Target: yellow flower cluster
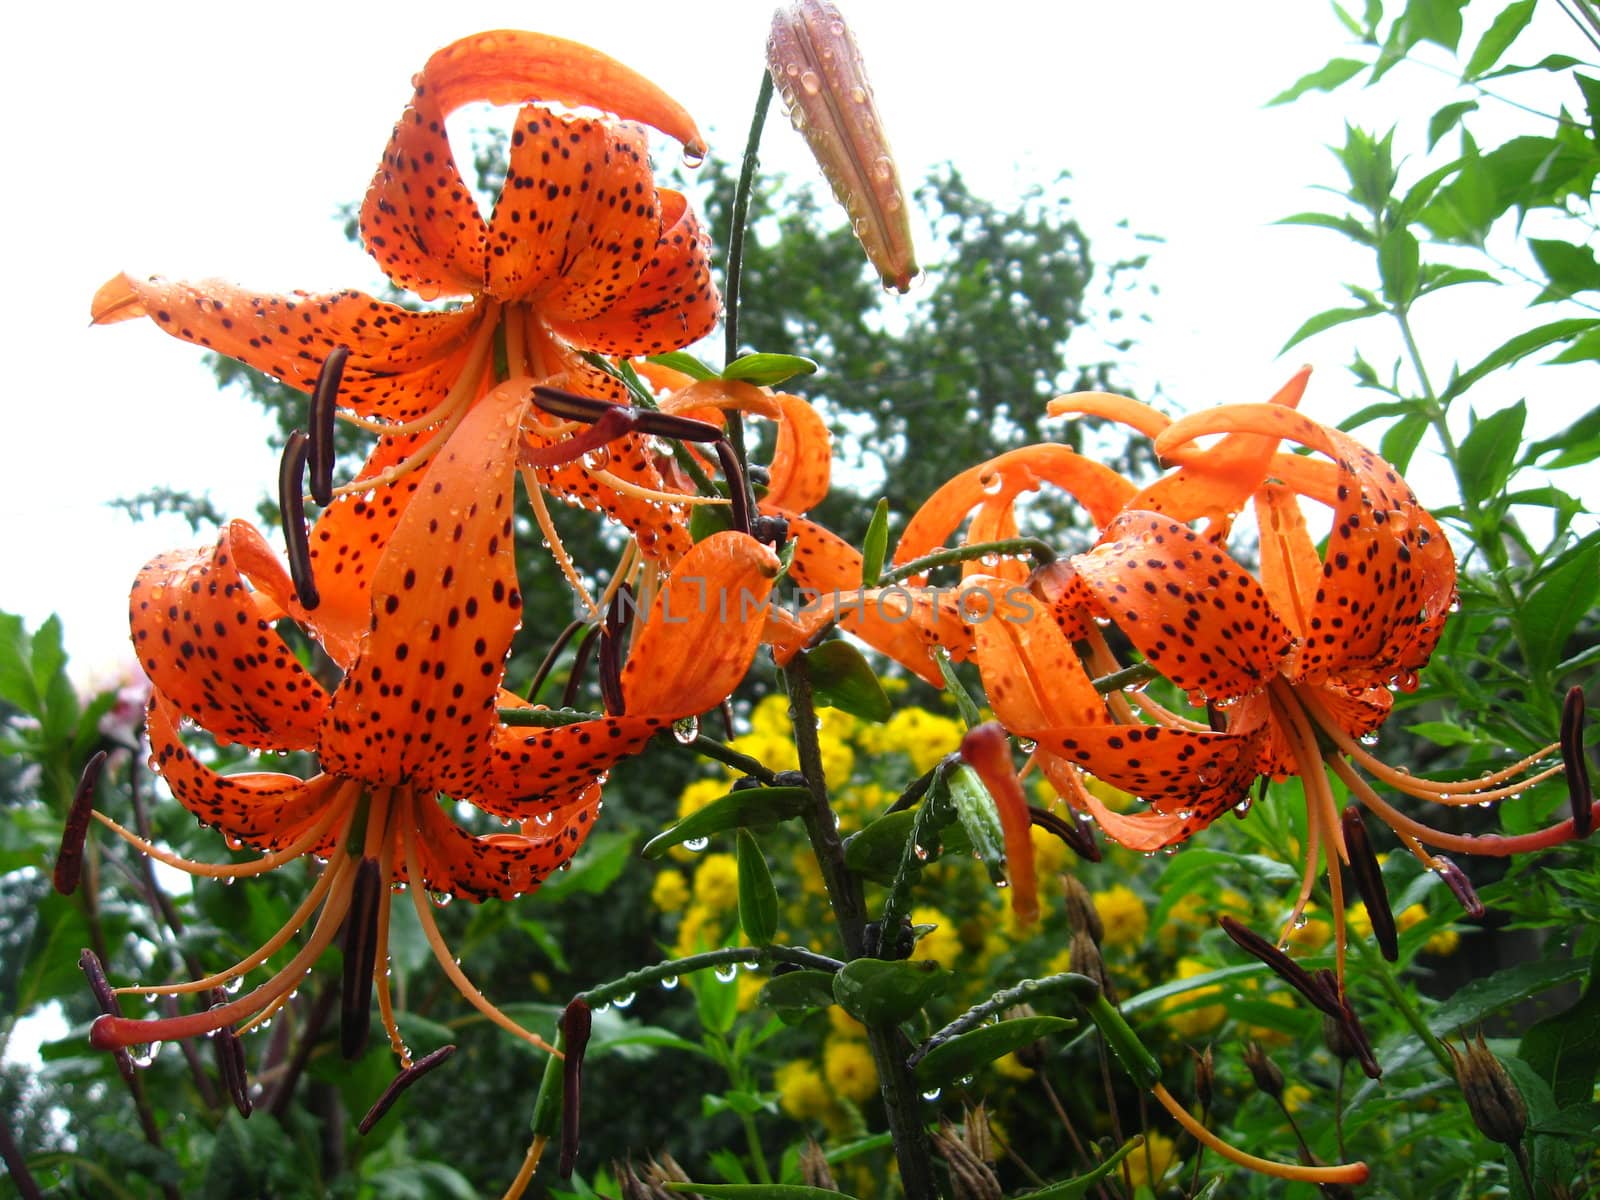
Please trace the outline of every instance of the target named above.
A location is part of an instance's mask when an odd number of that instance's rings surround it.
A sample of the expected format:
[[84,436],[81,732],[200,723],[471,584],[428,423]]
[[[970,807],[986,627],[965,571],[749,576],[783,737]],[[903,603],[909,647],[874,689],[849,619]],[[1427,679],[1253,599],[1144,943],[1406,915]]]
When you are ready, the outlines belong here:
[[[1460,934],[1455,928],[1447,926],[1433,932],[1423,945],[1423,952],[1438,956],[1448,956],[1456,951],[1460,943]],[[1363,905],[1357,904],[1348,909],[1346,915],[1349,936],[1364,938],[1371,936],[1372,930],[1370,919]],[[1395,915],[1396,926],[1402,932],[1410,929],[1428,918],[1429,914],[1425,904],[1415,903]]]

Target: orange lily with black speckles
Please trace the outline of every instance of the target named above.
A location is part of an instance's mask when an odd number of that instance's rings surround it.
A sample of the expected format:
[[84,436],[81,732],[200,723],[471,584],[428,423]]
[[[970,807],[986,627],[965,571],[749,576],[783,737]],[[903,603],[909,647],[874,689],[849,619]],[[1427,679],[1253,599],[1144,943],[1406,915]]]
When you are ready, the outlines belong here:
[[[134,990],[184,993],[213,987],[264,964],[322,909],[302,949],[265,984],[209,1011],[162,1021],[101,1017],[91,1037],[102,1049],[195,1034],[264,1019],[281,1004],[344,925],[364,923],[366,963],[395,1052],[408,1059],[390,1008],[385,967],[391,883],[405,882],[444,972],[484,1015],[526,1040],[539,1041],[497,1010],[469,982],[438,935],[424,892],[480,900],[530,891],[579,849],[595,818],[605,771],[674,720],[714,708],[744,676],[759,641],[761,620],[717,601],[725,593],[764,601],[779,566],[770,548],[731,530],[706,539],[686,553],[640,628],[621,676],[624,712],[550,729],[504,725],[498,713],[505,660],[523,613],[513,558],[512,519],[517,454],[529,396],[524,382],[495,388],[467,413],[435,457],[400,481],[336,501],[311,535],[324,602],[311,613],[300,607],[288,575],[251,525],[235,521],[207,551],[161,556],[142,570],[131,595],[130,616],[135,649],[154,686],[148,729],[157,768],[180,803],[231,839],[268,851],[259,861],[224,866],[188,863],[101,819],[153,857],[199,875],[230,877],[260,874],[312,853],[328,861],[307,898],[280,933],[235,967],[194,983]],[[203,765],[179,735],[185,717],[223,741],[262,751],[311,751],[321,768],[308,780],[274,770],[222,776]],[[285,614],[317,636],[344,674],[331,693],[300,663],[271,623]],[[521,831],[474,835],[453,820],[441,794],[522,826]],[[365,1031],[364,999],[352,1016]],[[353,969],[347,932],[347,988]]]
[[[1444,869],[1430,849],[1499,856],[1555,844],[1574,835],[1572,821],[1528,835],[1467,837],[1437,831],[1385,802],[1357,769],[1411,797],[1455,805],[1491,803],[1561,772],[1560,764],[1536,769],[1556,745],[1482,778],[1458,782],[1426,780],[1385,765],[1361,743],[1382,725],[1392,706],[1391,688],[1409,691],[1432,652],[1455,599],[1455,560],[1441,529],[1390,465],[1342,432],[1322,426],[1294,409],[1304,385],[1304,372],[1269,404],[1224,406],[1171,423],[1128,400],[1117,416],[1146,422],[1159,455],[1184,466],[1128,501],[1093,549],[1035,575],[1036,588],[1065,621],[990,622],[977,628],[977,655],[994,712],[1010,730],[1037,743],[1037,760],[1067,800],[1093,814],[1112,839],[1144,852],[1176,844],[1247,800],[1258,776],[1301,778],[1309,814],[1304,878],[1292,922],[1304,907],[1325,857],[1336,925],[1342,927],[1342,883],[1335,862],[1350,859],[1327,773],[1332,772],[1430,868]],[[1184,718],[1144,695],[1100,697],[1070,642],[1079,638],[1090,644],[1089,669],[1103,675],[1119,668],[1098,627],[1107,620],[1121,630],[1152,668],[1208,709],[1205,722]],[[1234,515],[1251,502],[1260,532],[1260,570],[1253,575],[1224,545]],[[1113,813],[1081,785],[1079,769],[1150,802],[1151,812]],[[1332,509],[1327,551],[1316,550],[1300,504],[1304,497]],[[1283,440],[1308,448],[1320,458],[1281,453]],[[1196,439],[1221,434],[1223,440],[1202,449]],[[1052,411],[1080,407],[1065,396]],[[1341,976],[1345,937],[1337,927]],[[1205,534],[1188,522],[1205,519]]]
[[[239,360],[305,392],[311,392],[331,350],[348,349],[339,403],[362,428],[407,440],[407,453],[386,468],[390,479],[434,453],[469,408],[494,386],[496,343],[503,342],[508,374],[624,403],[629,399],[620,382],[581,359],[579,349],[623,357],[683,348],[711,331],[721,307],[709,270],[707,241],[681,193],[655,186],[639,121],[675,137],[694,155],[705,149],[695,123],[677,103],[634,71],[580,44],[534,33],[500,30],[463,39],[435,53],[415,79],[414,96],[396,127],[360,212],[361,239],[395,285],[426,300],[465,295],[467,303],[446,311],[418,312],[355,291],[267,295],[212,281],[198,284],[118,276],[99,289],[91,309],[98,324],[148,316],[169,333]],[[647,555],[673,560],[689,547],[683,514],[662,512],[670,504],[645,439],[632,434],[611,445],[604,466],[563,461],[549,450],[580,427],[532,412],[523,421],[531,468],[545,488],[624,522]],[[443,122],[452,111],[472,101],[522,105],[511,136],[507,176],[490,220],[485,222],[453,156]],[[616,113],[623,121],[553,109],[550,103]]]

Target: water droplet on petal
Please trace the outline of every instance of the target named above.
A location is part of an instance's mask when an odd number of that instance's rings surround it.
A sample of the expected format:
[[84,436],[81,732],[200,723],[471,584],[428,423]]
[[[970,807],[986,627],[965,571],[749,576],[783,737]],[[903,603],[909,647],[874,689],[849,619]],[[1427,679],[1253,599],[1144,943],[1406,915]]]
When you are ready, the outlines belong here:
[[693,743],[699,734],[699,725],[697,717],[692,716],[672,722],[672,733],[675,740],[680,744],[687,745]]

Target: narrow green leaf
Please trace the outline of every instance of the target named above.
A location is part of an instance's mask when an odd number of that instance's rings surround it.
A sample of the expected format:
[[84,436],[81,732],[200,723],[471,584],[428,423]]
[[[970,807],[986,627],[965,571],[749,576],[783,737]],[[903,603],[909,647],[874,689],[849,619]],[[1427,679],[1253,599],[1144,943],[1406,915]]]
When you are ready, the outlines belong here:
[[810,800],[809,790],[799,787],[757,787],[734,790],[680,820],[650,840],[640,853],[647,858],[658,858],[673,846],[738,827],[768,825],[797,816]]
[[869,588],[878,586],[887,549],[888,535],[889,504],[887,497],[882,497],[878,501],[864,538],[862,554],[863,561],[862,576],[862,587]]
[[1474,283],[1486,283],[1498,286],[1501,281],[1487,271],[1435,263],[1423,265],[1421,269],[1421,283],[1417,294],[1422,295],[1459,285]]
[[1353,217],[1307,211],[1295,214],[1278,220],[1275,224],[1308,226],[1331,229],[1362,245],[1370,245],[1373,237],[1367,227]]
[[986,869],[992,882],[999,886],[1005,882],[1004,836],[995,801],[974,769],[963,762],[948,771],[946,778],[959,823],[976,856]]
[[1449,104],[1436,111],[1430,119],[1428,127],[1428,147],[1431,151],[1441,138],[1459,123],[1463,116],[1478,109],[1478,102],[1469,100]]
[[911,960],[889,961],[868,957],[852,960],[833,977],[834,1000],[849,1013],[866,1024],[898,1023],[915,1015],[928,1000],[948,989],[955,981],[955,976],[932,960]]
[[698,381],[706,381],[718,378],[717,373],[693,356],[683,351],[673,351],[665,353],[647,356],[647,361],[679,371]]
[[1568,298],[1581,292],[1600,289],[1600,266],[1591,247],[1553,239],[1529,239],[1528,244],[1536,260],[1549,282],[1549,286],[1540,294],[1535,303]]
[[1418,414],[1418,406],[1416,402],[1409,400],[1379,402],[1366,406],[1339,422],[1338,429],[1349,432],[1375,420],[1409,416]]
[[685,981],[695,996],[697,1014],[702,1025],[709,1032],[724,1034],[731,1030],[738,1016],[736,976],[723,977],[716,971],[698,971],[687,976]]
[[1280,348],[1279,354],[1284,353],[1297,344],[1317,334],[1342,324],[1380,314],[1384,309],[1376,306],[1363,306],[1355,308],[1339,308],[1326,310],[1307,319]]
[[1499,13],[1470,56],[1462,77],[1464,81],[1476,79],[1494,66],[1526,26],[1533,15],[1536,0],[1517,0]]
[[591,835],[568,869],[546,880],[535,894],[543,901],[556,900],[576,894],[599,895],[612,884],[633,857],[633,832],[607,831]]
[[699,504],[694,506],[690,514],[689,527],[691,540],[697,543],[715,534],[729,530],[733,527],[731,509],[724,505]]
[[1055,1183],[1034,1191],[1019,1194],[1013,1200],[1074,1200],[1087,1194],[1090,1189],[1109,1176],[1133,1153],[1143,1149],[1143,1137],[1133,1137],[1107,1159],[1083,1175]]
[[742,355],[727,365],[722,374],[723,379],[744,381],[759,386],[775,386],[795,376],[814,374],[818,369],[818,365],[814,360],[796,355],[764,353]]
[[1449,722],[1437,721],[1435,722],[1421,722],[1406,726],[1407,732],[1426,739],[1438,746],[1472,745],[1478,743],[1479,735],[1456,724]]
[[1476,421],[1460,446],[1458,464],[1464,492],[1469,500],[1483,503],[1495,498],[1501,493],[1512,471],[1521,442],[1526,416],[1526,403],[1520,401]]
[[1378,246],[1378,262],[1384,297],[1394,308],[1405,308],[1416,296],[1419,274],[1420,252],[1416,237],[1405,227],[1390,229]]
[[1600,597],[1600,540],[1587,546],[1549,574],[1526,598],[1518,617],[1532,662],[1530,666],[1537,672],[1554,668],[1572,634]]
[[983,1026],[952,1038],[931,1050],[918,1062],[914,1072],[916,1080],[925,1086],[937,1086],[968,1076],[989,1063],[1051,1034],[1076,1028],[1077,1021],[1045,1015],[1003,1021]]
[[1549,345],[1567,341],[1591,330],[1600,329],[1600,320],[1592,318],[1569,318],[1549,323],[1527,330],[1508,339],[1468,370],[1452,380],[1441,399],[1448,401],[1462,394],[1480,379],[1492,372],[1517,361]]
[[1600,406],[1596,406],[1570,424],[1567,430],[1554,436],[1531,443],[1524,453],[1522,461],[1530,464],[1552,451],[1558,452],[1554,458],[1541,464],[1544,469],[1551,470],[1588,462],[1600,455]]
[[1334,90],[1357,75],[1366,68],[1367,64],[1361,60],[1345,58],[1335,58],[1322,67],[1303,76],[1288,88],[1266,102],[1269,107],[1290,102],[1310,91],[1328,92]]
[[758,1004],[778,1012],[795,1012],[804,1013],[829,1007],[835,1003],[833,996],[833,976],[829,972],[817,970],[796,970],[773,976],[763,987],[757,998]]
[[954,701],[965,725],[970,729],[982,723],[982,719],[980,709],[958,677],[947,653],[941,648],[936,650],[934,656],[944,682],[946,691]]
[[736,857],[738,872],[738,910],[740,925],[752,945],[763,946],[772,943],[777,927],[779,900],[768,865],[757,841],[747,828],[737,830]]
[[1563,1012],[1536,1023],[1524,1033],[1517,1055],[1550,1083],[1556,1103],[1563,1108],[1593,1099],[1596,1075],[1600,1072],[1600,949],[1591,960],[1588,984],[1577,1001]]
[[1525,963],[1502,969],[1490,976],[1470,980],[1459,988],[1428,1017],[1428,1024],[1436,1034],[1445,1035],[1470,1027],[1503,1008],[1585,974],[1589,965],[1584,959],[1563,959]]
[[668,1181],[663,1185],[669,1192],[690,1193],[729,1200],[855,1200],[850,1196],[839,1191],[794,1184],[737,1183],[711,1184],[693,1182],[683,1183]]
[[1600,360],[1600,330],[1594,330],[1575,339],[1562,351],[1547,361],[1548,365],[1556,365],[1595,361]]
[[814,690],[814,700],[819,705],[835,708],[873,723],[884,722],[891,714],[891,703],[877,676],[863,654],[851,643],[835,638],[805,653],[806,669]]
[[1574,67],[1584,65],[1581,60],[1567,54],[1549,54],[1535,63],[1524,65],[1514,65],[1500,68],[1485,75],[1478,82],[1482,82],[1515,74],[1536,71],[1552,73],[1563,73]]
[[1420,414],[1412,414],[1397,422],[1386,431],[1380,440],[1379,447],[1380,455],[1400,472],[1404,473],[1416,448],[1430,426],[1427,418]]

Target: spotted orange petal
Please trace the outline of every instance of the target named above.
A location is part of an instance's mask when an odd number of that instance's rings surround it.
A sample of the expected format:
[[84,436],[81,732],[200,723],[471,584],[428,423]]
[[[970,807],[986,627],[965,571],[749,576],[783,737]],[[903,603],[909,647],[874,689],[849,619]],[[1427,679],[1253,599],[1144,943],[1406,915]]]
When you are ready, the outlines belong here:
[[142,281],[121,273],[101,287],[91,305],[91,319],[99,325],[147,316],[169,334],[235,359],[309,394],[330,349],[343,345],[349,352],[339,400],[344,407],[373,415],[404,419],[428,410],[444,394],[458,370],[482,311],[474,306],[447,312],[413,312],[353,290],[321,294],[296,292],[285,295],[253,292],[218,280],[190,283],[153,277]]
[[776,508],[797,512],[806,512],[826,499],[831,484],[832,438],[826,422],[809,402],[795,395],[780,393],[775,398],[781,409],[775,446],[770,466],[768,491],[763,503]]
[[321,732],[319,751],[326,771],[373,783],[398,784],[415,780],[458,794],[469,791],[496,719],[496,699],[507,653],[522,614],[512,546],[515,456],[529,392],[523,383],[510,382],[496,388],[469,412],[430,464],[423,486],[401,515],[375,569],[371,589],[372,630],[333,699]]
[[1238,405],[1197,414],[1174,424],[1157,442],[1158,453],[1168,444],[1180,447],[1194,438],[1217,432],[1249,432],[1294,440],[1331,458],[1340,472],[1333,523],[1319,585],[1312,600],[1296,668],[1298,678],[1315,682],[1335,676],[1352,683],[1414,685],[1415,671],[1427,661],[1456,596],[1454,556],[1436,521],[1417,502],[1414,494],[1391,465],[1343,433],[1324,426],[1293,410],[1273,405]]
[[1081,580],[1098,598],[1111,618],[1159,671],[1180,688],[1211,701],[1227,702],[1264,686],[1277,673],[1293,636],[1273,610],[1261,585],[1220,546],[1173,519],[1153,513],[1125,512],[1111,523],[1098,547],[1071,560]]
[[431,796],[419,793],[412,799],[416,826],[415,842],[423,876],[422,885],[433,891],[478,901],[494,898],[508,900],[534,890],[578,851],[592,827],[599,808],[600,788],[590,785],[577,799],[560,809],[550,811],[546,825],[533,835],[504,833],[472,835],[451,820]]
[[[1114,471],[1057,443],[1039,443],[1002,454],[950,478],[914,514],[898,542],[892,561],[900,565],[942,548],[973,510],[998,491],[1009,486],[1021,492],[1050,482],[1082,503],[1097,526],[1106,525],[1134,492],[1134,486]],[[1016,472],[1013,485],[1006,482]]]
[[1144,725],[1116,725],[1038,731],[1037,747],[1078,766],[1111,785],[1147,801],[1156,812],[1183,817],[1186,835],[1204,826],[1245,798],[1255,778],[1254,763],[1263,734],[1259,731],[1247,736]]
[[993,577],[973,577],[965,581],[966,589],[986,591],[992,597],[991,617],[972,624],[976,646],[975,653],[987,696],[997,718],[1008,729],[1030,739],[1034,730],[1110,724],[1103,697],[1095,690],[1069,641],[1040,603],[1005,580]]
[[206,825],[217,827],[226,835],[267,851],[285,845],[323,814],[339,781],[321,774],[308,781],[287,774],[260,772],[222,776],[200,762],[184,745],[178,733],[178,710],[157,693],[149,707],[147,727],[155,766],[179,803]]
[[200,551],[170,553],[154,559],[141,570],[130,594],[130,621],[134,650],[155,688],[224,743],[236,742],[259,749],[290,750],[313,748],[329,697],[259,611],[234,558],[233,541],[256,536],[242,522],[225,527],[214,546]]
[[659,239],[635,286],[619,301],[596,316],[576,321],[552,316],[550,324],[556,333],[581,348],[618,357],[658,354],[687,346],[710,333],[721,313],[721,301],[711,275],[709,241],[683,194],[664,188],[657,191],[657,205],[661,214]]

